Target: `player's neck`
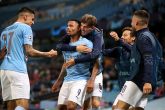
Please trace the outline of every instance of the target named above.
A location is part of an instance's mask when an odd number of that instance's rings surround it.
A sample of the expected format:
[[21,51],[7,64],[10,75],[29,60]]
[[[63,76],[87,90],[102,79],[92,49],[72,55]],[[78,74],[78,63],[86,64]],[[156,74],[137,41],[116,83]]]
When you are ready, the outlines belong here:
[[79,40],[80,36],[81,35],[73,35],[75,36],[71,36],[71,38],[70,42],[75,42]]
[[142,26],[137,27],[136,31],[143,30],[141,29],[148,28],[148,26],[146,25]]
[[15,21],[18,22],[24,23],[24,20],[19,18]]

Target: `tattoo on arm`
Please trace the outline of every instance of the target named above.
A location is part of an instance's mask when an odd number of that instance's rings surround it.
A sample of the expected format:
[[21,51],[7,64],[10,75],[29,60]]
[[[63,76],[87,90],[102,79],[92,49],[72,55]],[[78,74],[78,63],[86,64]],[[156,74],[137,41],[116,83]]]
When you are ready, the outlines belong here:
[[24,45],[26,53],[28,56],[35,57],[46,57],[48,55],[46,53],[48,52],[42,52],[35,49],[30,45],[26,44],[25,43],[25,47]]

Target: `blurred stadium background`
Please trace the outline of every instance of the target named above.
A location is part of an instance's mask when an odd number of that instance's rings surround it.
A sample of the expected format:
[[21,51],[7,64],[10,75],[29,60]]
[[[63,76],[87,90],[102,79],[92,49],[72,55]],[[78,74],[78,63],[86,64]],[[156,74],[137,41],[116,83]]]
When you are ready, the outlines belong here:
[[[92,14],[96,16],[98,20],[98,27],[104,30],[104,37],[106,48],[110,48],[116,45],[115,41],[111,38],[110,38],[108,33],[112,30],[117,31],[121,36],[121,29],[126,26],[130,26],[131,18],[134,11],[140,9],[145,9],[149,11],[151,15],[150,26],[150,30],[155,33],[162,45],[165,52],[165,0],[0,0],[0,32],[8,25],[14,22],[16,18],[16,13],[21,7],[26,6],[30,7],[36,10],[36,19],[35,23],[32,28],[34,33],[34,42],[33,44],[34,48],[44,51],[50,50],[51,48],[55,48],[56,43],[57,43],[59,38],[65,34],[66,23],[69,18],[79,18],[86,13]],[[61,64],[63,63],[63,59],[61,55],[57,56],[59,57],[53,59],[39,58],[29,58],[28,65],[28,71],[30,79],[31,89],[30,110],[55,110],[57,101],[58,93],[51,93],[50,89],[52,85],[56,79],[59,73],[61,68]],[[103,73],[104,79],[104,90],[102,102],[101,106],[102,110],[111,110],[111,107],[114,100],[119,91],[119,88],[117,82],[117,75],[114,69],[114,58],[107,58],[105,68]],[[160,82],[159,86],[154,93],[150,95],[148,107],[147,105],[146,110],[165,110],[165,105],[163,104],[165,101],[165,86]],[[3,104],[0,89],[0,103],[1,109],[5,108],[5,104]],[[162,72],[165,74],[165,71]]]

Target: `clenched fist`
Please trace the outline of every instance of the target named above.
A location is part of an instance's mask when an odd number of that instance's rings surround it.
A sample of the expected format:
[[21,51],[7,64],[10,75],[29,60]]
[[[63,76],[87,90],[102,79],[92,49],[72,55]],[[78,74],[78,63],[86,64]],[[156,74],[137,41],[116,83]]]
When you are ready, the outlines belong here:
[[116,41],[120,40],[119,39],[118,35],[115,31],[111,31],[113,32],[110,32],[110,36],[112,36],[115,40]]

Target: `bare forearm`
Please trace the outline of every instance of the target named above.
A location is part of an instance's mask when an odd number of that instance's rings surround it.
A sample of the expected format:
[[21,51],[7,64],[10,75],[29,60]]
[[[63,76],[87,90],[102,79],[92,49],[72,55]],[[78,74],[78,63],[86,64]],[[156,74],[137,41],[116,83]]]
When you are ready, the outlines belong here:
[[52,57],[57,55],[57,51],[52,50],[48,52],[42,52],[38,50],[34,49],[33,48],[31,45],[26,44],[24,47],[25,47],[26,54],[29,56],[34,57]]
[[62,67],[61,71],[57,79],[57,80],[62,81],[63,81],[64,78],[66,74],[65,71],[64,67]]
[[91,79],[94,80],[95,80],[96,77],[99,70],[99,65],[98,60],[97,60],[94,65],[92,72]]
[[43,52],[33,49],[29,51],[28,54],[29,56],[34,57],[47,57],[47,52]]
[[35,49],[32,49],[34,48],[30,45],[25,45],[26,54],[29,56],[34,57],[46,57],[47,56],[47,52],[42,52]]

